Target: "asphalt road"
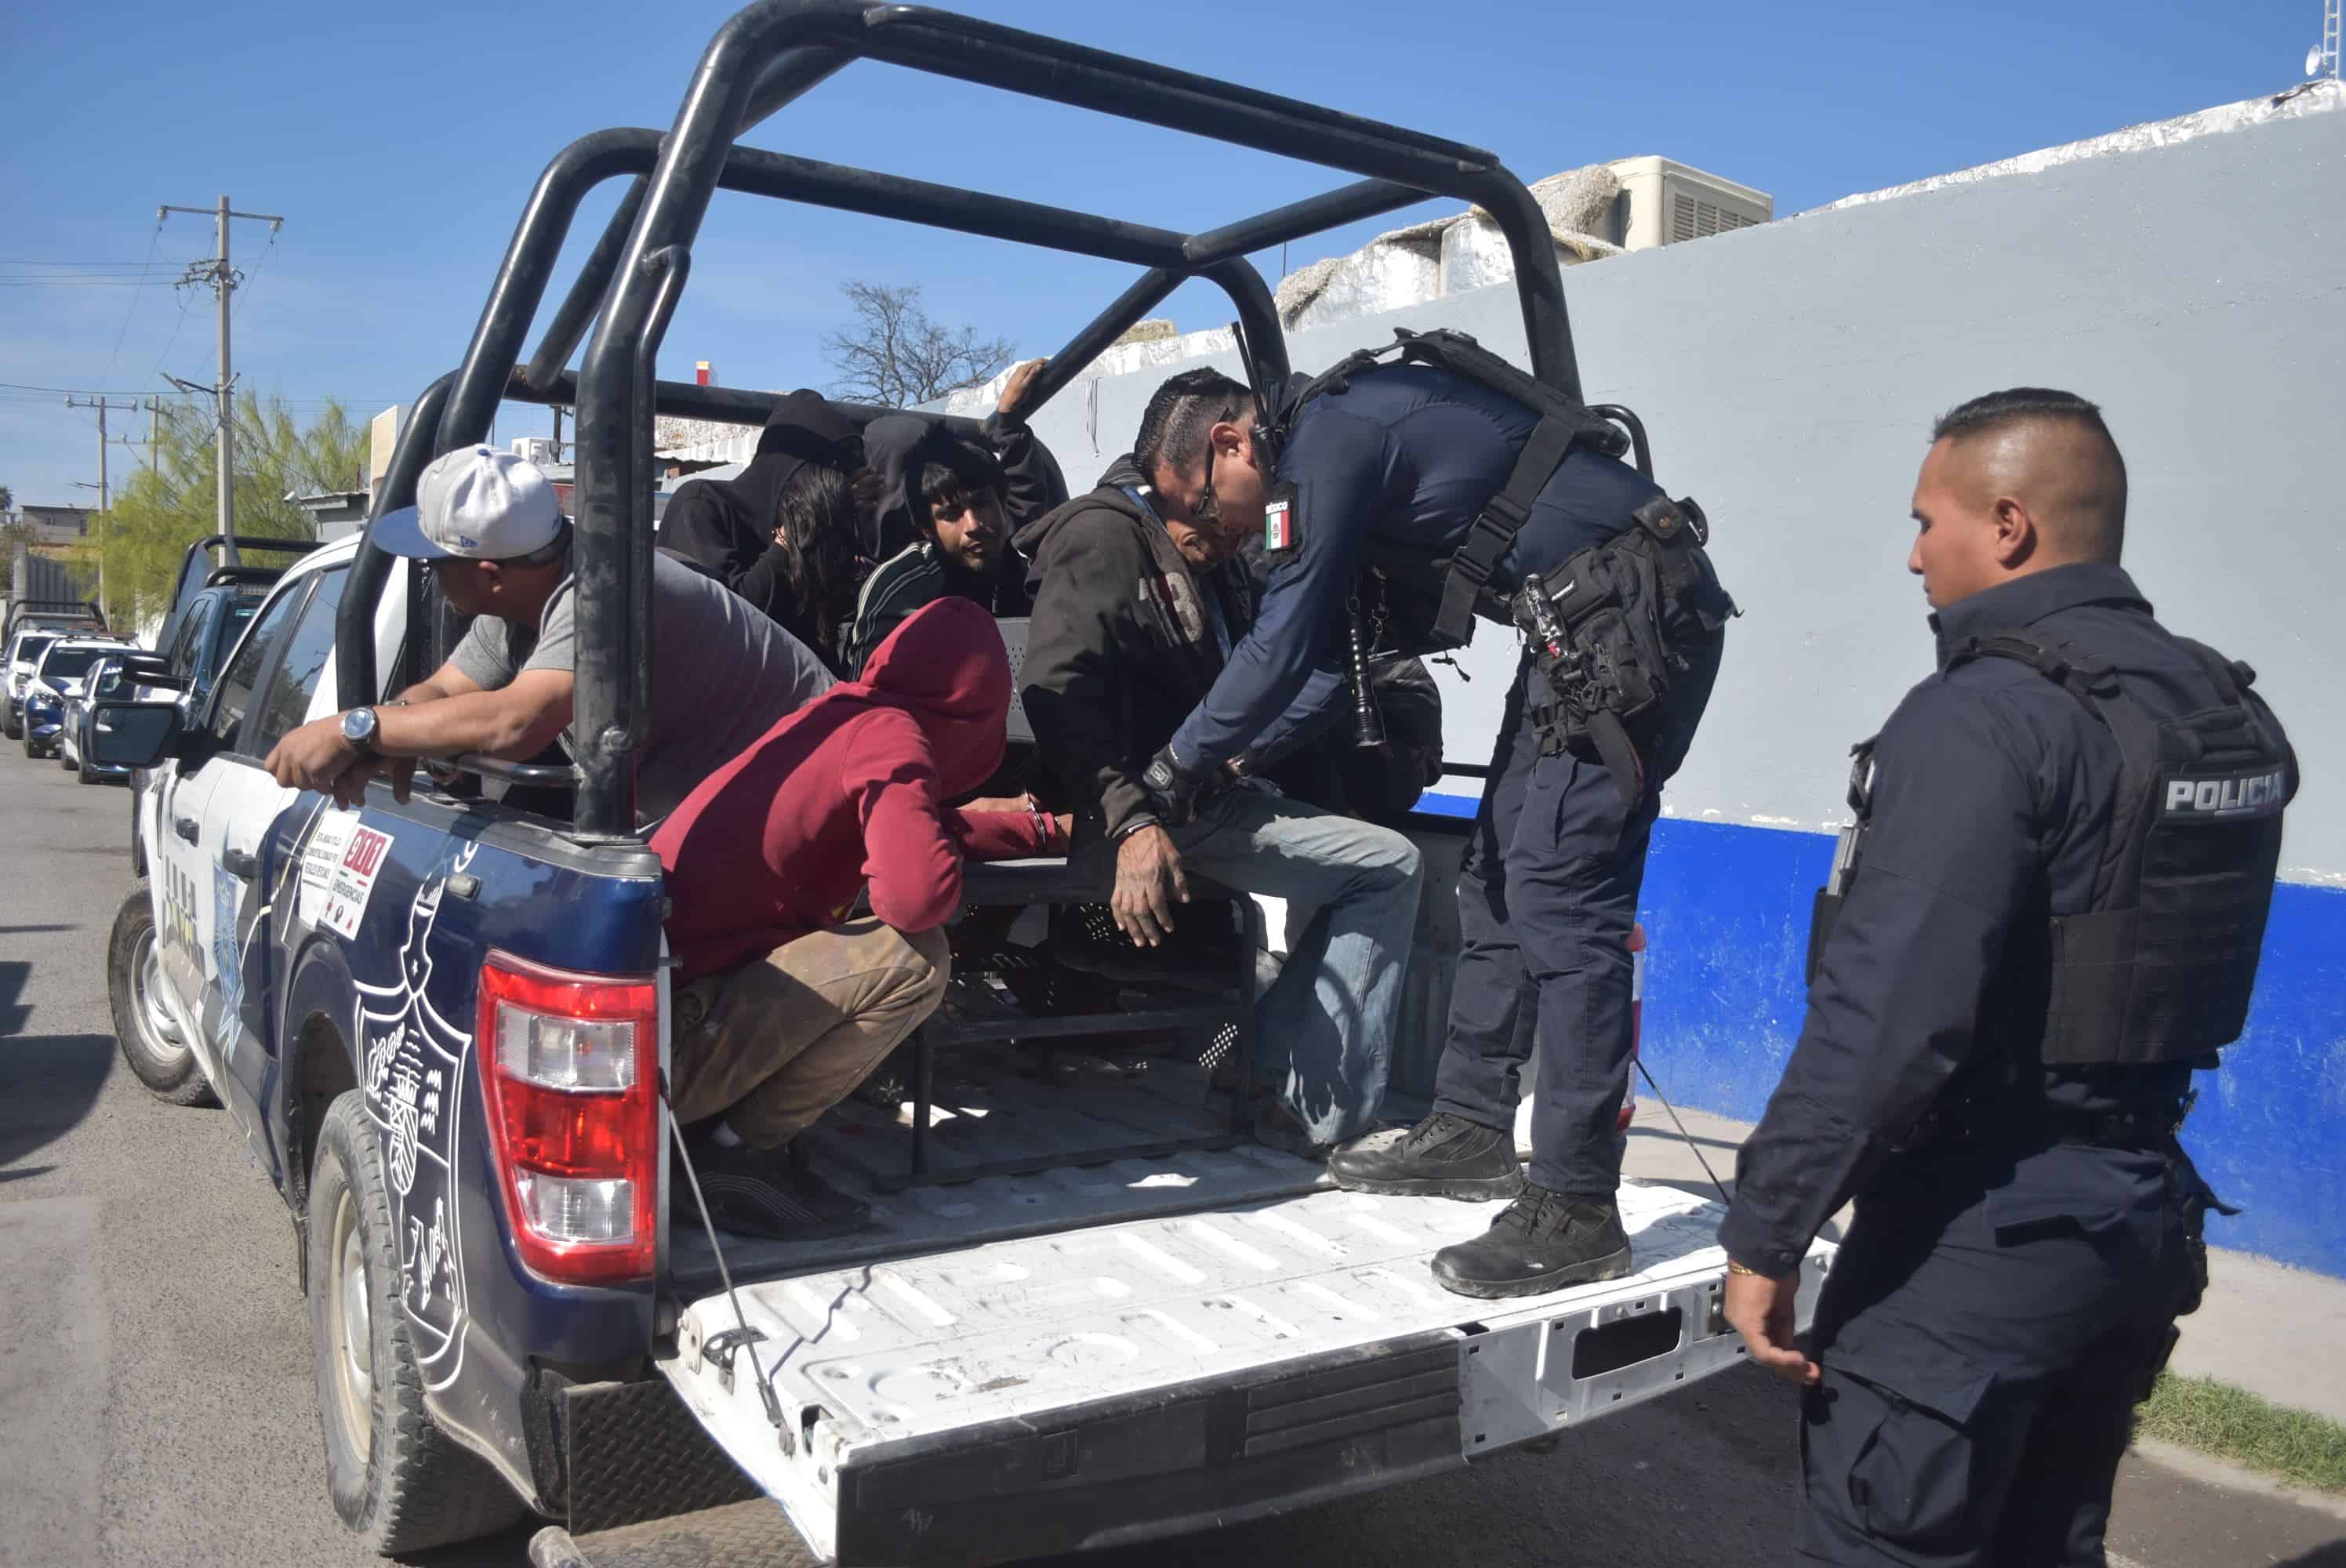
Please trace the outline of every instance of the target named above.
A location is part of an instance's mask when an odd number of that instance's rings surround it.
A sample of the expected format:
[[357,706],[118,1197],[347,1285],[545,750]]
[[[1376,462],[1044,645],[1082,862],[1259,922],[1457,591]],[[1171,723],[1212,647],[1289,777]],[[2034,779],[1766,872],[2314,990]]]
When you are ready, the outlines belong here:
[[[131,887],[122,788],[82,788],[53,764],[26,762],[12,743],[0,752],[0,1564],[358,1564],[363,1562],[326,1501],[305,1314],[296,1289],[291,1231],[280,1202],[220,1112],[155,1103],[118,1063],[107,1005],[103,955],[114,912]],[[1566,1436],[1551,1454],[1505,1456],[1462,1474],[1225,1532],[1209,1548],[1224,1568],[1605,1565],[1608,1568],[1704,1568],[1783,1561],[1796,1500],[1796,1415],[1791,1392],[1745,1370]],[[2346,1567],[2341,1518],[2132,1460],[2121,1481],[2114,1548],[2139,1568]],[[1086,1568],[1169,1568],[1198,1560],[1200,1543],[1186,1541],[1084,1558]],[[512,1567],[525,1563],[525,1530],[419,1561]]]

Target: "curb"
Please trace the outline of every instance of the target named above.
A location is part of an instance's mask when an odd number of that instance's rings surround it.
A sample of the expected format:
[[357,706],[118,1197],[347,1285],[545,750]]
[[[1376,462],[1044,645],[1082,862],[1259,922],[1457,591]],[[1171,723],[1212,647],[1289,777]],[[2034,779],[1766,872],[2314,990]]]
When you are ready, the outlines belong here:
[[[2199,1451],[2156,1439],[2137,1438],[2128,1451],[2146,1460],[2204,1483],[2229,1491],[2270,1498],[2346,1522],[2346,1495],[2295,1486]],[[2119,1558],[2111,1554],[2114,1568]]]

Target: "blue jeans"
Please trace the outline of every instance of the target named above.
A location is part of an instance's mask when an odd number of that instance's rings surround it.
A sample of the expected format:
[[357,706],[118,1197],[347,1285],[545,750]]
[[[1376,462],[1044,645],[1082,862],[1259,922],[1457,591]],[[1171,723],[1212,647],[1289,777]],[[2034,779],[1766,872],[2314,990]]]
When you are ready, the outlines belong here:
[[1239,891],[1281,899],[1311,909],[1278,976],[1256,1003],[1253,1019],[1256,1075],[1280,1087],[1283,1101],[1314,1144],[1332,1144],[1356,1135],[1372,1121],[1385,1093],[1396,1019],[1419,907],[1422,858],[1404,834],[1250,788],[1216,794],[1201,804],[1198,819],[1172,833],[1187,870]]

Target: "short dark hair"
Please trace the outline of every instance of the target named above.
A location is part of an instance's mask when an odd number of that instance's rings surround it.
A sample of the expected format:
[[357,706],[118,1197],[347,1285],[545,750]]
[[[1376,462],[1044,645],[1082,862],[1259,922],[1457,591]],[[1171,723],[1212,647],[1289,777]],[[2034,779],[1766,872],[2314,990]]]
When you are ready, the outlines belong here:
[[570,552],[574,529],[570,521],[565,518],[561,523],[554,538],[537,549],[499,563],[507,566],[535,567],[551,565],[566,557]]
[[919,505],[913,508],[915,524],[933,533],[936,515],[962,513],[985,494],[1000,499],[999,487],[981,480],[966,467],[933,460],[923,463],[919,479]]
[[2098,405],[2076,394],[2057,389],[2018,387],[1992,392],[1969,400],[1940,415],[1932,431],[1932,442],[1992,433],[2019,423],[2051,420],[2083,425],[2099,435],[2115,451],[2116,445]]
[[1252,416],[1254,398],[1246,385],[1215,370],[1202,368],[1174,375],[1156,389],[1145,409],[1134,446],[1134,463],[1153,487],[1159,464],[1166,464],[1181,473],[1203,456],[1212,425]]
[[2096,473],[2090,470],[2070,475],[2075,487],[2065,497],[2072,515],[2053,520],[2076,529],[2073,543],[2096,557],[2116,562],[2122,545],[2129,485],[2124,459],[2097,404],[2076,393],[2057,389],[2018,386],[1968,400],[1941,415],[1933,426],[1932,443],[1952,440],[1959,443],[2030,424],[2062,424],[2087,436],[2103,459]]

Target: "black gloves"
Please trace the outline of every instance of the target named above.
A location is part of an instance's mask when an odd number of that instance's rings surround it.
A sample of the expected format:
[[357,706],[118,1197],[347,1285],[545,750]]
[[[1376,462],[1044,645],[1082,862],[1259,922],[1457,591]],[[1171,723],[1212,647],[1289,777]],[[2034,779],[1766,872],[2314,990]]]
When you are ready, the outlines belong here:
[[1183,766],[1169,744],[1154,757],[1142,775],[1141,783],[1152,799],[1159,820],[1168,828],[1186,824],[1195,819],[1197,799],[1208,778],[1203,774],[1191,772]]

